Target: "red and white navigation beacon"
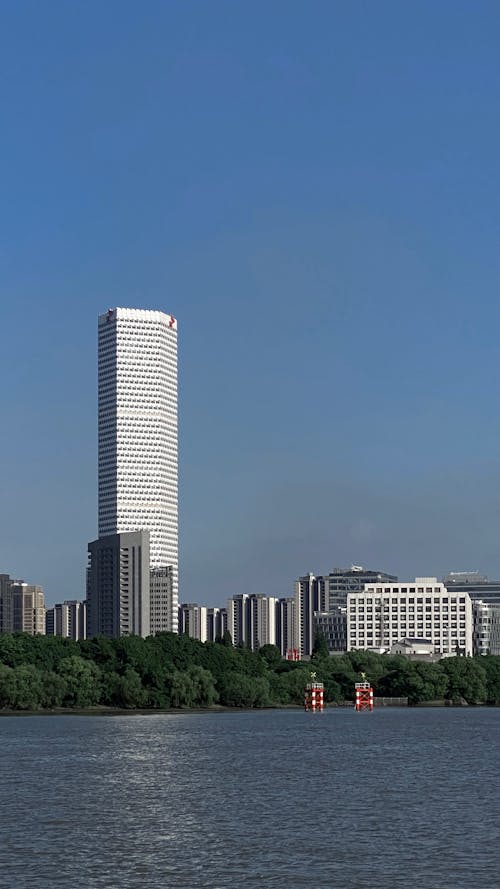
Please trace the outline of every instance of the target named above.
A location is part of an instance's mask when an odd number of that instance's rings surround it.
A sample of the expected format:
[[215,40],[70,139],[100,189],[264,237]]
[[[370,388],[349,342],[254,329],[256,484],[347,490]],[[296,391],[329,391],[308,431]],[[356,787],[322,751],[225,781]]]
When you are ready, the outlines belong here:
[[305,711],[323,711],[324,707],[324,684],[316,681],[316,672],[311,672],[311,681],[306,685],[304,703]]
[[355,683],[355,709],[357,712],[364,711],[373,711],[374,706],[373,689],[370,684],[366,679],[366,674],[362,672],[361,677],[362,681]]

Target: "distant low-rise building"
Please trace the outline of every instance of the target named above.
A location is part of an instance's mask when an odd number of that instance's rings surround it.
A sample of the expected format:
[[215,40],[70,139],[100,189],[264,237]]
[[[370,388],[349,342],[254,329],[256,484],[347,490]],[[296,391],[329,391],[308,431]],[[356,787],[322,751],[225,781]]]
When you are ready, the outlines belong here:
[[436,659],[434,646],[430,640],[423,638],[405,638],[391,646],[390,655],[401,655],[413,660],[423,660],[430,661]]

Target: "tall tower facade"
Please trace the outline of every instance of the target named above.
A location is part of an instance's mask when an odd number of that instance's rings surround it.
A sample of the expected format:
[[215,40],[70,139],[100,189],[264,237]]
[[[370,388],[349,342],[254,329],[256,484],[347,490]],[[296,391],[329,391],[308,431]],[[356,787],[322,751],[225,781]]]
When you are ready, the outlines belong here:
[[163,602],[150,605],[152,613],[164,615],[164,620],[155,624],[154,631],[163,630],[177,631],[178,597],[178,419],[177,376],[177,321],[173,316],[159,311],[136,309],[114,308],[99,316],[98,331],[98,537],[148,530],[150,546],[150,567],[154,572],[169,567],[169,583],[153,584]]

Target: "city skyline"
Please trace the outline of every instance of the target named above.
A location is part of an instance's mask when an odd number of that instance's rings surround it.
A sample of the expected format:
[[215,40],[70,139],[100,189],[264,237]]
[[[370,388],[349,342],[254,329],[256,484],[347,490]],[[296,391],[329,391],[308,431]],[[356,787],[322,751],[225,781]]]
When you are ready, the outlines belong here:
[[2,218],[2,394],[0,562],[6,572],[43,584],[49,603],[83,596],[87,542],[96,535],[95,317],[109,305],[164,309],[183,320],[180,350],[180,521],[183,597],[215,604],[235,591],[262,589],[287,594],[293,577],[343,564],[379,565],[403,578],[477,567],[492,577],[500,577],[500,383],[497,372],[500,262],[496,237],[500,203],[497,45],[499,17],[490,9],[475,17],[460,4],[406,8],[397,4],[363,9],[319,2],[317,17],[298,5],[286,11],[202,6],[194,17],[181,5],[152,4],[148,17],[130,6],[102,9],[97,29],[93,10],[82,7],[77,18],[62,5],[53,22],[35,4],[28,17],[11,5],[0,38],[8,79],[4,108],[4,203],[10,210]]

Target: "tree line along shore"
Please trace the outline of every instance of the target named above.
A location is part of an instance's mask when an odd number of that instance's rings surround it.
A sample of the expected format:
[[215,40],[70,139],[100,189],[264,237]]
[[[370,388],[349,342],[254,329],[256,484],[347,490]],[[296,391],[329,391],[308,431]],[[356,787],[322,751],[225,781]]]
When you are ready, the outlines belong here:
[[124,709],[160,710],[174,708],[209,708],[214,706],[256,708],[303,704],[305,686],[314,670],[317,680],[324,683],[325,703],[338,704],[353,700],[355,683],[363,670],[378,697],[407,697],[410,705],[440,700],[473,704],[500,704],[500,656],[448,657],[436,663],[410,661],[401,656],[380,655],[358,650],[338,656],[329,656],[323,639],[318,639],[312,659],[306,663],[283,661],[276,646],[266,645],[257,652],[233,646],[228,636],[213,643],[202,643],[187,636],[164,633],[145,639],[133,636],[114,639],[99,637],[77,642],[59,637],[19,635],[0,634],[0,709],[12,711],[35,711],[105,707]]

